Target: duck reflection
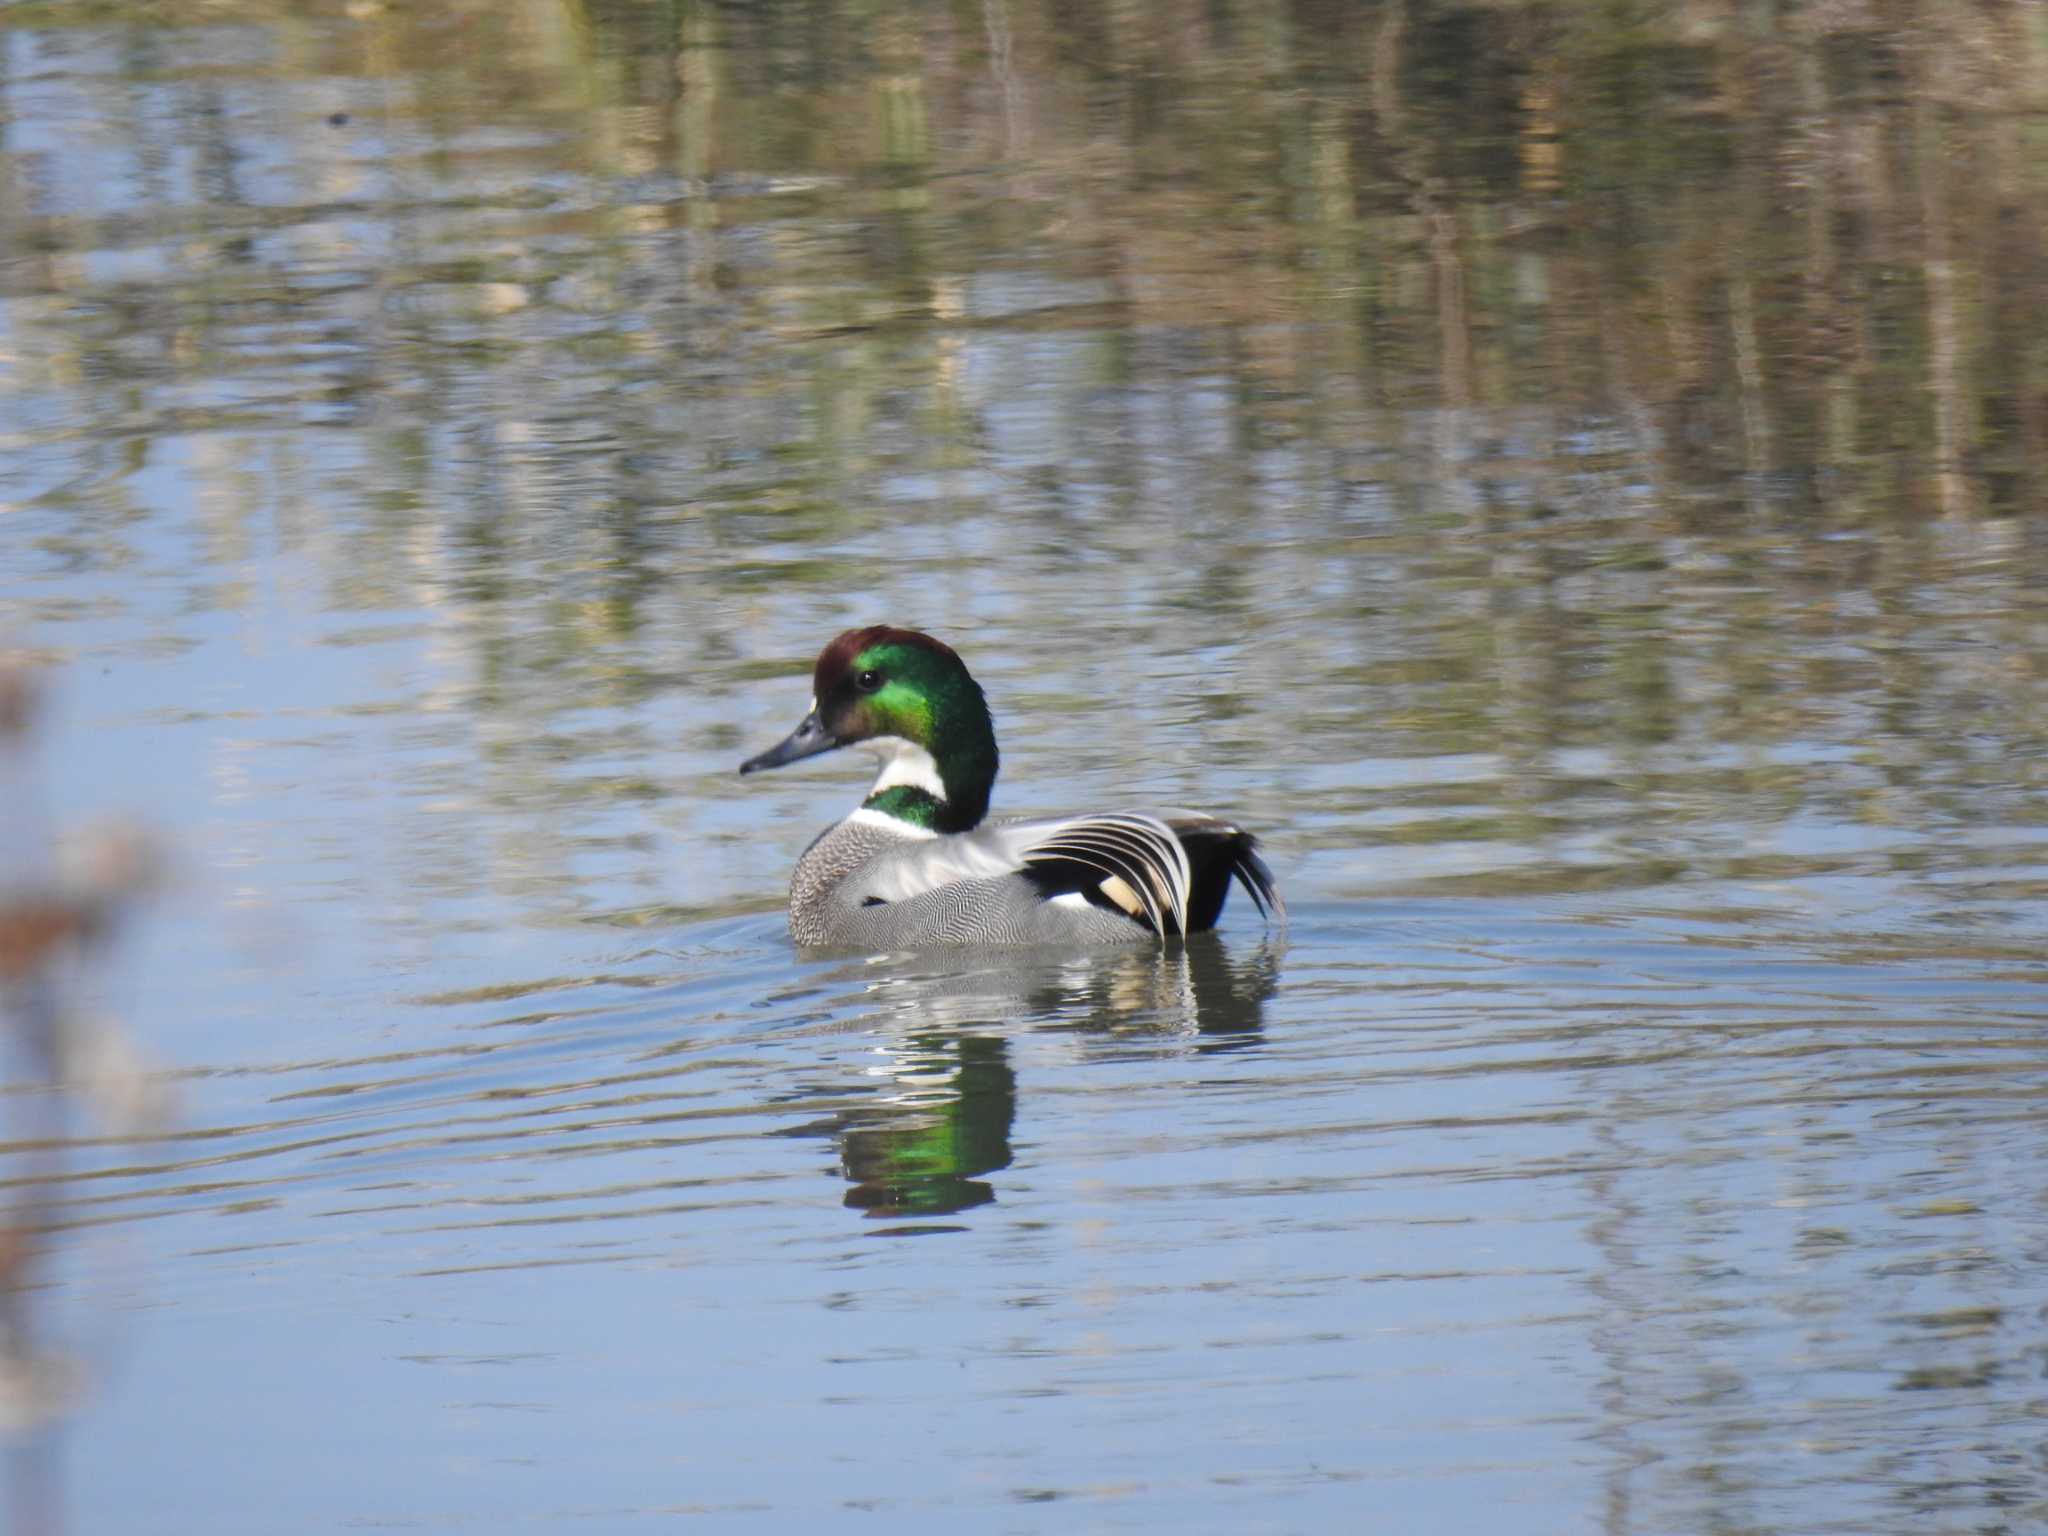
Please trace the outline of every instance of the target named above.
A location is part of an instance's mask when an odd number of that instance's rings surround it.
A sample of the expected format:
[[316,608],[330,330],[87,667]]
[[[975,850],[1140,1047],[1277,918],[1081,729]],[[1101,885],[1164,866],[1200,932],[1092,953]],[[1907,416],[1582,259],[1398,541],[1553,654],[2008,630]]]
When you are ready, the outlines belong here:
[[904,1089],[880,1103],[847,1116],[839,1134],[842,1168],[851,1185],[843,1203],[875,1217],[947,1215],[995,1200],[993,1187],[976,1176],[1007,1167],[1012,1157],[1009,1136],[1016,1108],[1016,1075],[1009,1064],[1007,1041],[980,1035],[919,1034],[890,1049],[890,1073]]
[[1278,991],[1279,955],[1272,943],[1261,944],[1244,958],[1234,958],[1215,933],[1197,933],[1173,953],[1122,956],[1123,962],[1079,976],[1067,997],[1052,1007],[1038,1027],[1128,1040],[1183,1041],[1200,1054],[1236,1051],[1257,1044],[1263,1036],[1263,1006]]
[[856,984],[883,1040],[872,1072],[891,1086],[875,1099],[794,1132],[835,1138],[848,1188],[844,1204],[873,1217],[933,1217],[963,1211],[996,1200],[996,1189],[983,1176],[1009,1166],[1019,1090],[1011,1052],[1019,1031],[1063,1033],[1168,1053],[1178,1044],[1199,1054],[1246,1049],[1262,1038],[1264,1004],[1277,990],[1280,954],[1268,944],[1239,959],[1214,934],[1201,934],[1171,951],[920,953],[855,961],[827,978]]

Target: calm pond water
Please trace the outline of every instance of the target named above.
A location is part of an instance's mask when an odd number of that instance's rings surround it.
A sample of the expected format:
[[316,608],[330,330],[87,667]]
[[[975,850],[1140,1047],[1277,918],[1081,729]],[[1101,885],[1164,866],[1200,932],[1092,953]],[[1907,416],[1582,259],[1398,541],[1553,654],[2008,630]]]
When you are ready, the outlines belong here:
[[[619,0],[17,2],[0,8],[0,633],[39,662],[48,709],[6,764],[0,828],[13,900],[34,883],[51,830],[127,812],[167,845],[173,878],[70,1001],[120,1018],[178,1102],[154,1133],[16,1083],[0,1171],[49,1245],[25,1272],[1,1242],[16,1424],[17,1530],[572,1529],[793,1529],[866,1512],[908,1531],[2016,1532],[2048,1521],[2048,569],[2048,28],[2034,5],[1887,16],[1854,3],[1741,9],[1278,4],[722,6]],[[1188,803],[1259,829],[1294,917],[1280,932],[1235,902],[1220,933],[1171,952],[806,957],[787,943],[780,903],[796,853],[862,791],[862,763],[833,758],[742,783],[735,766],[795,724],[814,651],[839,628],[888,619],[952,639],[991,692],[1005,754],[999,809]]]

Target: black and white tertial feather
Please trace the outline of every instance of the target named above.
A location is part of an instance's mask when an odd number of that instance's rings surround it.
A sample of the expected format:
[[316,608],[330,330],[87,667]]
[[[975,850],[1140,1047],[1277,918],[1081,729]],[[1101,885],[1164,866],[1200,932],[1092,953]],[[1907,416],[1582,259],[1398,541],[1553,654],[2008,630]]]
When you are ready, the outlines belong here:
[[[1023,868],[1054,872],[1076,867],[1099,877],[1091,882],[1103,901],[1143,920],[1156,935],[1186,934],[1192,879],[1189,858],[1171,828],[1153,816],[1140,813],[1095,813],[1055,822],[1023,851]],[[1087,899],[1088,883],[1074,888]]]

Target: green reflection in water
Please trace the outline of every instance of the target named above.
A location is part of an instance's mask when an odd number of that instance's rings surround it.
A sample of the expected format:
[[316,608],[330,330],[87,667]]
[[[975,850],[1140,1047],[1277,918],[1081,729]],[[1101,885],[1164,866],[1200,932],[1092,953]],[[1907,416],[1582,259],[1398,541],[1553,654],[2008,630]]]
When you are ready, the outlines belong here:
[[876,1217],[941,1215],[965,1210],[995,1200],[995,1191],[978,1176],[1004,1168],[1012,1161],[1009,1134],[1016,1110],[1016,1082],[1004,1040],[971,1035],[928,1034],[909,1037],[888,1047],[892,1073],[905,1087],[899,1097],[851,1116],[841,1135],[841,1155],[846,1176],[852,1183],[844,1204]]

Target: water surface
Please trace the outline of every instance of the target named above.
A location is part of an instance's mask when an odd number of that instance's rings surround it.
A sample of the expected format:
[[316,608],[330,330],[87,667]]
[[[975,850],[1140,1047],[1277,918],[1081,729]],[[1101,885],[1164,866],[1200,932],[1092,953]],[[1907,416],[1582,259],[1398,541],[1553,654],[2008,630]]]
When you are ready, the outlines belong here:
[[[0,9],[0,625],[43,664],[51,707],[0,808],[21,869],[47,830],[126,810],[167,839],[178,878],[75,1001],[119,1014],[179,1091],[167,1132],[109,1138],[81,1108],[58,1152],[63,1210],[32,1305],[88,1378],[39,1501],[82,1529],[635,1528],[694,1514],[770,1530],[867,1511],[905,1528],[1881,1532],[2024,1529],[2044,1517],[2044,766],[2048,43],[2025,7],[1922,16],[1906,34],[1852,8],[1797,8],[1761,31],[1731,14],[1296,6],[740,8],[614,4],[74,4]],[[929,627],[961,647],[997,708],[1005,811],[1142,803],[1211,807],[1260,830],[1294,918],[1281,932],[1234,904],[1220,934],[1167,953],[802,956],[780,926],[788,866],[860,790],[861,764],[832,758],[742,783],[733,770],[802,714],[811,656],[840,627],[883,620]],[[23,1091],[1,1169],[18,1190],[50,1187]]]

